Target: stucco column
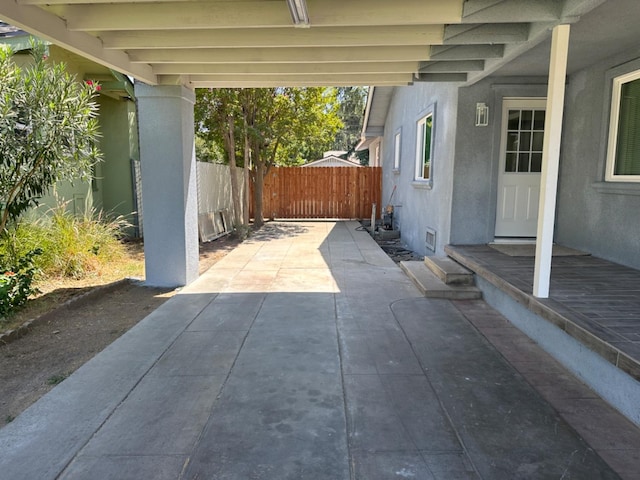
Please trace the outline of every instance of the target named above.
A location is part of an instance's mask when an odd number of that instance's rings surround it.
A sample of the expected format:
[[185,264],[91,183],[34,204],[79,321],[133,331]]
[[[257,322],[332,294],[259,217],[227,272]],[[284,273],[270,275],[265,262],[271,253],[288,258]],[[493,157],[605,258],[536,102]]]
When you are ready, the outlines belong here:
[[553,29],[548,87],[541,178],[541,182],[535,260],[533,295],[540,298],[548,298],[550,282],[555,214],[559,166],[560,148],[562,136],[562,121],[563,117],[570,25],[558,25]]
[[144,240],[146,280],[147,285],[171,287],[187,285],[198,277],[197,187],[194,142],[194,92],[182,86],[150,86],[136,82],[135,91],[138,104],[142,190]]

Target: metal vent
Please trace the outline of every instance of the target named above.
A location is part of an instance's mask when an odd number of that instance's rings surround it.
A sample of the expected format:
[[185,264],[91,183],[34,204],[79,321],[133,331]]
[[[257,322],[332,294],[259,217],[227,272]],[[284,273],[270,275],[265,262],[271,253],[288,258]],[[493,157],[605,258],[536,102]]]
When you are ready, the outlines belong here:
[[425,240],[427,248],[435,252],[436,248],[436,232],[434,229],[428,228],[427,227]]

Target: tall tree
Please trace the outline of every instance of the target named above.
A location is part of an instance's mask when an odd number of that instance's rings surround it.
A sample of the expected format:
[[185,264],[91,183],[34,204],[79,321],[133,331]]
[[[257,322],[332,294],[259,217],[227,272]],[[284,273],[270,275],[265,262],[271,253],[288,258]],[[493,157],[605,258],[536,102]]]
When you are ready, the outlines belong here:
[[337,114],[337,103],[333,89],[317,88],[288,88],[256,89],[255,103],[256,107],[256,121],[249,127],[252,140],[252,153],[254,188],[254,221],[257,227],[263,224],[262,201],[264,178],[271,166],[278,165],[298,165],[309,159],[319,158],[330,145],[341,124]]
[[38,204],[38,200],[58,181],[90,177],[93,165],[102,158],[97,146],[99,135],[97,119],[98,108],[93,99],[97,89],[96,85],[79,83],[72,75],[67,73],[63,64],[49,65],[46,61],[44,45],[35,43],[31,47],[34,63],[23,68],[18,67],[12,60],[10,49],[0,48],[0,234],[6,230],[8,222],[16,219],[26,210]]
[[[337,131],[342,125],[337,115],[336,91],[332,89],[318,88],[265,88],[261,89],[221,89],[198,93],[196,107],[197,130],[203,135],[218,139],[229,138],[224,132],[234,131],[233,148],[226,140],[226,151],[233,149],[233,155],[229,155],[229,162],[242,158],[243,164],[251,162],[251,174],[254,186],[254,220],[256,227],[263,224],[262,198],[264,178],[271,166],[278,165],[296,165],[321,156],[322,152],[331,146]],[[234,120],[232,129],[228,114],[223,117],[219,112],[220,96],[229,99],[224,111],[231,111]]]
[[364,111],[366,102],[367,87],[342,87],[336,88],[336,95],[339,106],[338,111],[338,115],[344,125],[342,129],[337,133],[334,145],[334,150],[343,150],[351,153],[354,149],[360,139]]
[[234,89],[199,89],[196,93],[196,104],[194,108],[194,114],[197,136],[202,139],[206,145],[223,145],[230,171],[232,200],[234,212],[234,226],[242,235],[244,222],[242,214],[243,208],[237,163],[237,156],[236,141],[238,126],[238,121],[242,116],[240,105],[239,91]]

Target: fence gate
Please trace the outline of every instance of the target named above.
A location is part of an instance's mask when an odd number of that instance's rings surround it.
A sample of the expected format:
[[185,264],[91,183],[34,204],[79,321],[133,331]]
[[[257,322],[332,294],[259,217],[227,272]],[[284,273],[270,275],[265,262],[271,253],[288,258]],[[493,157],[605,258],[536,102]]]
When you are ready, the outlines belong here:
[[[372,205],[376,202],[379,210],[381,203],[381,189],[382,167],[272,167],[265,177],[263,197],[263,214],[265,218],[281,218],[294,219],[317,218],[354,219],[370,218]],[[253,205],[250,213],[253,217]]]

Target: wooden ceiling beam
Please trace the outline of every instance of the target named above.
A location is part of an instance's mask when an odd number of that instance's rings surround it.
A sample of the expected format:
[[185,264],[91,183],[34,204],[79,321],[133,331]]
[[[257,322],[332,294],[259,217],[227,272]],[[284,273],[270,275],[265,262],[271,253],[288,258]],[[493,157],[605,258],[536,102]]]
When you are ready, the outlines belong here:
[[[269,83],[280,82],[282,86],[292,83],[299,83],[318,82],[323,84],[327,82],[334,85],[346,85],[375,84],[379,82],[401,84],[405,84],[410,83],[413,79],[413,74],[402,74],[331,74],[327,75],[307,74],[295,74],[282,76],[278,74],[268,75],[245,75],[241,77],[235,74],[199,75],[190,75],[188,80],[192,83],[221,82],[226,83],[232,83],[237,80],[246,81],[253,81]],[[163,76],[159,76],[159,82],[163,83]]]
[[285,75],[308,74],[322,75],[333,74],[370,74],[393,73],[412,73],[418,71],[419,61],[411,62],[378,62],[324,63],[268,63],[264,64],[256,63],[234,64],[206,64],[198,63],[158,64],[153,67],[154,73],[159,75],[176,74],[199,75],[214,74],[267,75],[276,74]]
[[402,46],[437,45],[442,44],[443,34],[443,26],[390,26],[373,29],[364,27],[345,29],[328,27],[303,29],[296,28],[208,30],[158,31],[136,32],[132,31],[114,32],[99,32],[105,48],[129,50],[134,49],[211,48],[292,47],[328,47],[351,46],[357,47],[372,46]]
[[324,48],[251,48],[203,49],[129,50],[129,56],[132,62],[151,64],[173,63],[175,64],[190,63],[217,64],[276,63],[332,63],[413,61],[428,60],[430,56],[428,46],[409,46],[407,47],[370,47],[352,48],[346,47]]
[[[226,28],[267,28],[292,26],[291,16],[284,0],[271,1],[261,0],[233,1],[190,1],[158,2],[150,9],[148,3],[129,2],[80,4],[73,2],[53,2],[46,0],[41,3],[66,20],[69,29],[85,31],[129,30],[168,30],[184,28],[197,29]],[[396,0],[392,2],[385,0],[307,0],[307,7],[312,27],[372,27],[394,25],[436,25],[460,23],[462,12],[462,0]]]

